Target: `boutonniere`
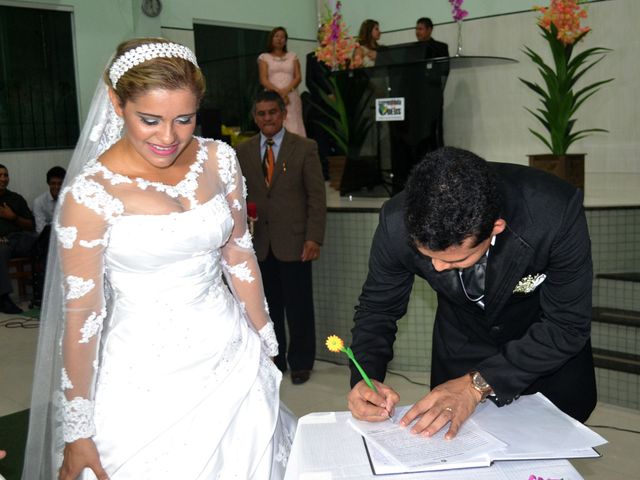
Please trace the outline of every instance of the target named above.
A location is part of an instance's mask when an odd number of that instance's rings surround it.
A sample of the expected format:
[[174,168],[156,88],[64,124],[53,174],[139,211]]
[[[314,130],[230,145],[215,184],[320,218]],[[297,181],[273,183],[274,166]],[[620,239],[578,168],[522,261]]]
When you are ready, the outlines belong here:
[[529,275],[521,279],[517,284],[512,293],[529,293],[535,290],[539,285],[543,283],[546,278],[546,274],[538,274],[533,275]]

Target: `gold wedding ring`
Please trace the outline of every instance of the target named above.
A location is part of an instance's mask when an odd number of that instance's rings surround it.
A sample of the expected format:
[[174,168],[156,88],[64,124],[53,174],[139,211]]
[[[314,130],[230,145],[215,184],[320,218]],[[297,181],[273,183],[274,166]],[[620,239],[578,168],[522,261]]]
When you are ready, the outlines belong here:
[[453,409],[450,407],[445,407],[443,411],[446,411],[451,413],[452,415],[453,413]]

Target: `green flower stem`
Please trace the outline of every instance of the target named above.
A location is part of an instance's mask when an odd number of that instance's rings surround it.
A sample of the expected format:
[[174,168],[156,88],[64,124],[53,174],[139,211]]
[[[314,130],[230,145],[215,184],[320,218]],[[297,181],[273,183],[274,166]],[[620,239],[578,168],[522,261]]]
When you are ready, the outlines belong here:
[[354,364],[358,370],[366,384],[375,392],[378,393],[377,389],[371,380],[355,358],[353,353],[350,347],[343,348],[342,350]]

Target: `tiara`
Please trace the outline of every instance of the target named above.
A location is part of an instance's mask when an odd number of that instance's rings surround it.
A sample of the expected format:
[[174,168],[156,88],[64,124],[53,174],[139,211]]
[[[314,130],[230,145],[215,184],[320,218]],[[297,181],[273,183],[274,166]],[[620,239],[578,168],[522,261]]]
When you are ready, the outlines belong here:
[[171,58],[178,57],[189,61],[197,67],[198,65],[196,58],[192,51],[188,48],[182,45],[173,43],[151,43],[142,45],[123,54],[113,63],[109,71],[109,75],[113,88],[115,88],[120,78],[130,69],[146,61],[156,58]]

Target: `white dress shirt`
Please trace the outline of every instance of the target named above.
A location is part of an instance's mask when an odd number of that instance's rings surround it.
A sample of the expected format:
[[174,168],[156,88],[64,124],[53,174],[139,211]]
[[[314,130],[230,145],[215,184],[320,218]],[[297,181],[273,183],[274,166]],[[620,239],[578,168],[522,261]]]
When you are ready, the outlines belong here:
[[35,223],[36,233],[41,233],[45,226],[51,224],[56,203],[48,189],[34,200],[33,209]]

